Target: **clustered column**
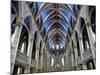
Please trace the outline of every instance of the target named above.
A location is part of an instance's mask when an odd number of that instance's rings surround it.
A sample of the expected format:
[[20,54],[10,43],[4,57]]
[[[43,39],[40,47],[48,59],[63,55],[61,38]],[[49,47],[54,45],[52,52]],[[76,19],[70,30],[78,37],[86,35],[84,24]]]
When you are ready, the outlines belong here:
[[83,53],[84,53],[84,49],[82,37],[81,32],[79,35],[79,39],[78,37],[79,41],[80,53],[82,65],[83,69],[87,69],[87,67],[85,63],[83,62],[84,58]]
[[32,35],[29,35],[28,46],[27,54],[28,58],[28,66],[26,66],[25,71],[25,73],[30,73],[30,69],[31,65],[30,66],[32,59],[32,50],[33,44],[33,40],[31,36]]
[[39,44],[37,42],[36,47],[36,53],[35,57],[36,65],[36,73],[38,70],[39,66],[38,62],[39,64],[39,46],[38,48]]
[[43,71],[43,56],[44,48],[42,48],[41,53],[40,63],[40,67],[42,73]]
[[76,65],[74,65],[75,61],[74,63],[74,57],[72,45],[71,46],[71,57],[72,61],[71,59],[72,63],[72,70],[74,70],[74,66]]
[[18,48],[19,41],[21,33],[22,27],[22,25],[17,25],[15,29],[15,31],[13,35],[12,34],[11,45],[11,67],[12,65],[11,70],[12,71],[11,74],[13,71],[15,61]]

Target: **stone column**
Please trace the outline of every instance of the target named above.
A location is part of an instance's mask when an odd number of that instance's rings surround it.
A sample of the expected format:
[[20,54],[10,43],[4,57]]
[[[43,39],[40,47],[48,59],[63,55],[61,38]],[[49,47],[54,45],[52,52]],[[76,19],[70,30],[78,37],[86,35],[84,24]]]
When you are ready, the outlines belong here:
[[43,55],[44,49],[42,48],[40,61],[40,68],[42,72],[43,70]]
[[36,72],[38,72],[39,66],[38,62],[39,64],[39,44],[37,42],[36,47],[36,53],[35,57],[36,65]]
[[82,37],[81,32],[80,35],[78,39],[79,39],[79,41],[80,53],[82,64],[83,69],[87,69],[87,67],[85,63],[83,63],[84,58],[83,53],[84,53],[84,49]]
[[50,55],[48,50],[46,51],[47,53],[46,54],[47,60],[46,58],[47,62],[47,71],[49,71],[50,61]]
[[75,67],[74,62],[75,64],[74,60],[73,49],[71,44],[71,56],[72,66],[72,70],[74,70],[74,65]]
[[25,68],[26,70],[25,74],[26,73],[30,73],[30,70],[32,58],[32,52],[33,44],[33,40],[31,35],[29,35],[28,44],[27,54],[28,58],[28,66]]
[[77,43],[76,38],[74,33],[72,38],[73,44],[73,48],[74,46],[73,50],[75,62],[74,67],[75,65],[76,70],[79,70],[78,66],[78,62],[77,59],[79,58],[78,53],[77,47]]
[[80,57],[78,56],[77,47],[75,45],[74,50],[75,56],[75,60],[76,70],[79,70],[79,66],[77,65],[79,65],[78,60]]
[[47,60],[45,59],[47,59],[46,52],[46,46],[45,49],[43,53],[44,54],[43,57],[43,71],[46,72],[47,68],[46,70],[47,63],[46,65]]
[[19,8],[20,8],[18,13],[19,15],[19,17],[17,19],[16,27],[14,32],[11,38],[11,73],[13,73],[14,63],[15,65],[16,56],[18,48],[20,38],[22,29],[23,26],[21,25],[23,18],[23,9],[22,11],[23,7],[23,3],[21,1],[19,4]]
[[[22,6],[20,6],[19,13],[19,17],[18,17],[16,25],[15,30],[11,38],[11,73],[13,73],[13,70],[16,58],[18,47],[21,34],[22,28],[23,26],[19,23],[22,23],[22,17],[21,19],[22,15],[22,12],[21,14],[22,9],[21,11]],[[21,2],[20,5],[22,5]]]
[[70,44],[69,47],[66,48],[65,59],[65,70],[69,71],[70,70],[71,70],[70,66],[71,68],[71,59],[70,48]]
[[69,57],[70,59],[69,54],[69,47],[66,48],[65,57],[65,70],[69,71],[69,66],[70,68],[69,61]]
[[15,29],[15,31],[13,35],[12,34],[11,43],[11,72],[12,74],[13,70],[15,62],[18,49],[19,42],[22,29],[22,25],[17,25]]
[[66,69],[67,59],[67,55],[66,57],[67,54],[65,52],[64,57],[64,70],[68,70]]
[[70,72],[72,66],[71,63],[72,65],[71,56],[71,52],[69,48],[68,57],[68,61],[69,70]]

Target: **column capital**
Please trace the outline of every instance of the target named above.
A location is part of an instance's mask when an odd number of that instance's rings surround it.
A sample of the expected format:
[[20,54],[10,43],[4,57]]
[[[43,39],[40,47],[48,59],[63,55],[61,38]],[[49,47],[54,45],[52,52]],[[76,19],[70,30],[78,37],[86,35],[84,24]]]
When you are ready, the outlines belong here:
[[85,25],[87,26],[88,26],[88,27],[92,25],[91,22],[89,22]]
[[86,23],[90,22],[90,18],[87,16],[85,19],[85,23]]
[[80,40],[82,40],[82,37],[77,38]]
[[31,37],[30,36],[29,41],[32,41],[34,39]]
[[17,21],[15,25],[18,26],[24,25],[19,21]]
[[77,46],[74,46],[74,48],[77,48]]

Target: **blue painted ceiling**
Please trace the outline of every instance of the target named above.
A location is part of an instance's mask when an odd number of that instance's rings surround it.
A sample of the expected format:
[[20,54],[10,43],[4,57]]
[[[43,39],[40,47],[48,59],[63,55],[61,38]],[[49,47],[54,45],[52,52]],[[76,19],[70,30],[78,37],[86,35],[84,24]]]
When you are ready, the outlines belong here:
[[[49,47],[52,49],[57,50],[55,49],[58,44],[59,48],[60,48],[64,47],[64,49],[67,43],[68,45],[68,38],[66,37],[69,37],[69,39],[74,28],[77,21],[78,16],[80,9],[81,6],[77,5],[69,4],[63,4],[51,3],[47,3],[37,2],[35,3],[36,7],[36,11],[37,10],[35,18],[36,18],[36,22],[37,20],[41,20],[42,21],[40,25],[42,25],[40,29],[41,31],[45,30],[46,33],[44,37],[47,37],[46,41]],[[38,26],[38,23],[37,24]]]
[[[56,46],[57,47],[58,45],[58,49],[63,48],[65,48],[68,43],[71,36],[73,30],[76,24],[78,16],[79,16],[79,12],[80,12],[81,5],[66,4],[50,3],[34,2],[28,2],[30,3],[26,2],[28,3],[31,10],[36,23],[37,27],[39,27],[40,32],[42,35],[49,49],[57,50]],[[16,8],[16,12],[15,13],[18,12],[18,2],[12,2],[12,5]],[[30,20],[27,18],[25,20],[28,24],[27,20],[28,21]],[[14,13],[13,11],[11,12]]]

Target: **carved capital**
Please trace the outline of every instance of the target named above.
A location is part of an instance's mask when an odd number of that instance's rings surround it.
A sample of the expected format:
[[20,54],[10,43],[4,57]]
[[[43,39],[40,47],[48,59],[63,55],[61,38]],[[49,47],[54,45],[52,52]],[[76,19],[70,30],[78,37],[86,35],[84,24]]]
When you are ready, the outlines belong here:
[[16,26],[20,26],[23,25],[21,22],[17,21]]
[[32,41],[34,39],[30,37],[29,40],[30,41]]
[[82,37],[77,38],[80,40],[82,40]]
[[91,22],[89,22],[85,25],[87,26],[88,26],[88,27],[92,25]]

